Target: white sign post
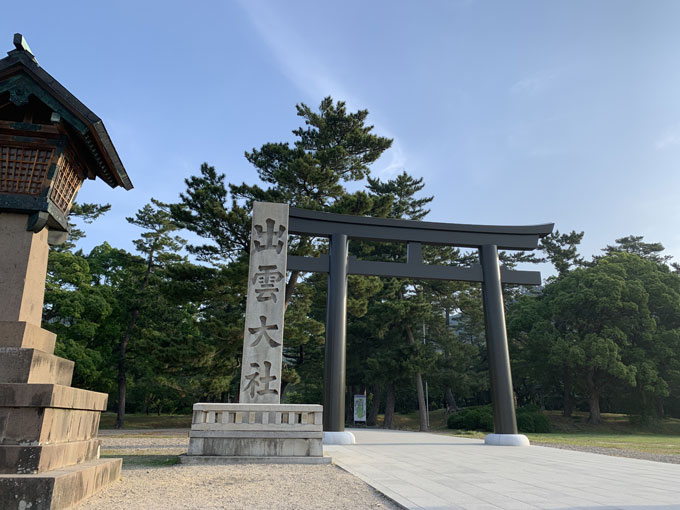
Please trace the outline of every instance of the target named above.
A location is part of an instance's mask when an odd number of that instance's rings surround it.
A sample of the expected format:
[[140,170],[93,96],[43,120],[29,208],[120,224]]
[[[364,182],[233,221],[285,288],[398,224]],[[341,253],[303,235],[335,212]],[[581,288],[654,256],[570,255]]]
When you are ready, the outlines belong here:
[[354,422],[366,422],[366,395],[354,395]]

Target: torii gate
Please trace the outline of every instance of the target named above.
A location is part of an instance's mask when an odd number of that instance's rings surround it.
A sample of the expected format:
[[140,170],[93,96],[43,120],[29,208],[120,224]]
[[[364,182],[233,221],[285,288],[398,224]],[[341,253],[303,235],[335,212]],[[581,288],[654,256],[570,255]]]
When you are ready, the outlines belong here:
[[[330,253],[316,258],[287,255],[287,269],[293,271],[329,273],[327,305],[324,383],[324,403],[323,428],[326,433],[344,433],[345,409],[346,312],[348,274],[424,279],[455,280],[482,283],[484,309],[494,423],[494,433],[486,437],[487,444],[528,444],[526,437],[518,434],[515,412],[502,291],[502,284],[541,285],[541,276],[539,271],[518,271],[508,269],[499,265],[498,250],[533,250],[538,246],[538,239],[552,233],[554,223],[531,226],[502,226],[455,224],[353,216],[313,211],[290,207],[288,233],[330,238]],[[407,243],[407,263],[364,261],[348,256],[348,244],[350,239],[385,241]],[[481,264],[465,267],[441,266],[424,264],[422,258],[422,244],[475,248],[479,250]],[[339,442],[353,442],[353,438],[342,440],[342,434],[336,434]]]

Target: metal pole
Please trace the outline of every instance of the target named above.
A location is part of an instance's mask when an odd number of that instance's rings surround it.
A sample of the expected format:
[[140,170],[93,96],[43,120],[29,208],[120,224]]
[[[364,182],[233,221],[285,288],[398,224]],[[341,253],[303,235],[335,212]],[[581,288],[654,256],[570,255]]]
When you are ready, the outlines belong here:
[[344,234],[331,234],[330,239],[330,262],[328,283],[326,334],[324,372],[324,402],[323,425],[324,431],[340,432],[345,430],[345,374],[346,352],[346,323],[347,277],[348,237]]
[[[430,427],[430,423],[429,402],[429,395],[428,382],[426,379],[425,384],[425,390],[427,417],[426,424],[427,422],[427,428],[429,431]],[[423,331],[423,345],[427,344],[426,343],[426,328],[424,320],[422,325]]]
[[427,425],[428,431],[430,428],[430,423],[429,402],[429,394],[428,383],[429,382],[425,381],[426,400],[427,418]]
[[498,252],[496,245],[482,245],[480,249],[480,256],[483,275],[483,284],[482,284],[489,368],[491,384],[491,391],[494,421],[494,431],[498,434],[518,434],[516,421],[513,390],[506,329]]

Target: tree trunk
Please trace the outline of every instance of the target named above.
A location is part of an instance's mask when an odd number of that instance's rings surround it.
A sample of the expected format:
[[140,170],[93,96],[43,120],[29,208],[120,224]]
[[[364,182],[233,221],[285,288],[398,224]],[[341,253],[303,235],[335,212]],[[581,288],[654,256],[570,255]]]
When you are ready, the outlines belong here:
[[[428,412],[426,405],[425,396],[421,374],[418,370],[415,375],[416,384],[418,400],[419,416],[419,430],[425,432],[429,430],[427,422]],[[410,325],[406,325],[406,330],[410,345],[415,345],[415,339]]]
[[447,415],[458,410],[457,404],[451,389],[450,386],[446,386],[445,391],[446,413]]
[[139,309],[134,309],[125,335],[121,340],[119,347],[118,366],[118,398],[117,415],[115,427],[117,429],[123,429],[125,417],[126,393],[126,354],[132,330],[134,327],[139,315]]
[[393,423],[395,403],[394,384],[391,380],[387,385],[386,391],[387,389],[385,408],[385,413],[384,417],[383,428],[389,429],[393,428]]
[[[129,324],[124,336],[121,340],[119,347],[118,372],[118,407],[115,428],[122,429],[124,425],[125,415],[126,387],[126,354],[128,345],[133,331],[140,313],[139,306],[135,306],[132,310]],[[154,251],[150,251],[147,262],[147,266],[141,287],[141,293],[146,289],[153,264]]]
[[664,398],[660,396],[656,398],[656,412],[657,418],[661,419],[665,418],[664,399]]
[[370,410],[367,416],[367,426],[376,426],[377,422],[377,417],[379,413],[380,404],[381,400],[381,389],[379,384],[376,383],[371,386],[372,402]]
[[572,417],[573,407],[572,397],[571,394],[572,390],[571,377],[568,372],[568,368],[565,366],[563,369],[563,386],[564,390],[563,395],[563,416],[568,417]]
[[589,406],[590,416],[589,414],[588,422],[592,424],[597,424],[601,423],[600,402],[600,389],[596,385],[594,376],[592,372],[589,372],[586,377],[586,381],[589,393]]
[[300,273],[299,271],[291,271],[291,275],[286,285],[285,294],[284,311],[286,310],[289,304],[297,282],[299,277]]
[[119,359],[118,389],[118,403],[117,416],[115,426],[116,429],[122,429],[124,425],[125,416],[126,394],[126,375],[124,362],[121,363],[121,359]]
[[351,385],[346,387],[345,398],[345,425],[348,426],[353,424],[354,415],[353,412],[354,406],[354,402],[355,386]]

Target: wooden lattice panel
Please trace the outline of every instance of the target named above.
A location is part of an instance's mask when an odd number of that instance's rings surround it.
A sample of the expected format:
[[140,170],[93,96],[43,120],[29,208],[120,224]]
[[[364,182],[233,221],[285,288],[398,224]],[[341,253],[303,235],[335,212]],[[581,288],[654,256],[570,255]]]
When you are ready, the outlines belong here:
[[50,199],[64,214],[68,214],[71,204],[83,181],[82,173],[79,167],[68,153],[65,153],[60,159],[58,167],[59,167],[56,179],[52,187]]
[[54,148],[40,148],[10,145],[3,142],[0,146],[0,192],[23,194],[38,195],[42,192],[47,173],[54,153]]

